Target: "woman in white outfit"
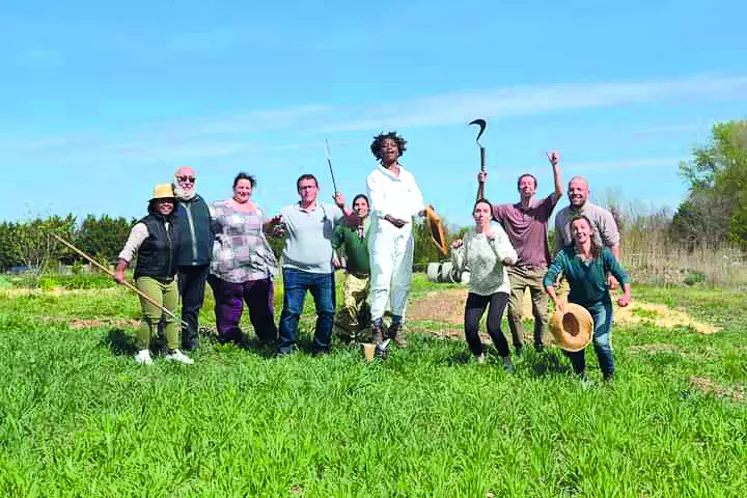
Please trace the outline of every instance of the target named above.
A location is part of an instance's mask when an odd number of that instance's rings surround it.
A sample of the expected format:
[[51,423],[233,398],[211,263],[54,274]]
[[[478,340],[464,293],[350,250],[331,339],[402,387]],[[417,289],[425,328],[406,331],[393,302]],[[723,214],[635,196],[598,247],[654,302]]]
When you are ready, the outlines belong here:
[[465,336],[470,349],[480,364],[485,361],[482,342],[479,336],[479,322],[488,305],[487,331],[503,361],[504,367],[510,371],[514,370],[507,341],[501,329],[501,320],[509,298],[510,288],[506,267],[516,263],[518,256],[501,225],[491,223],[493,208],[489,201],[480,198],[475,204],[473,211],[475,226],[468,231],[464,238],[455,240],[452,244],[452,259],[459,272],[468,266],[470,270],[470,286],[465,308]]
[[368,249],[371,268],[371,289],[370,294],[372,326],[375,341],[381,352],[384,336],[382,318],[391,293],[392,322],[386,335],[400,347],[406,347],[406,342],[402,330],[406,305],[411,283],[414,243],[412,227],[414,216],[422,216],[424,211],[422,194],[416,183],[413,175],[399,164],[398,159],[406,151],[406,141],[394,132],[375,136],[370,150],[381,163],[367,178],[367,193],[371,203],[371,224]]

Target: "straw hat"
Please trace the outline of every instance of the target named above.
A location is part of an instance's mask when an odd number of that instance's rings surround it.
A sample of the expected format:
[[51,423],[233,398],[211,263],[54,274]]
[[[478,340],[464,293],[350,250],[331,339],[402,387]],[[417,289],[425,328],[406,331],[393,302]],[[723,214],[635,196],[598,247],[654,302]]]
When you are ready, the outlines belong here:
[[162,199],[171,199],[175,198],[172,186],[170,183],[160,183],[155,186],[153,190],[153,194],[151,200]]
[[562,349],[569,352],[574,352],[582,350],[591,342],[593,333],[593,320],[587,309],[575,303],[566,303],[564,314],[557,309],[549,321],[549,328],[558,346]]
[[442,220],[436,213],[434,208],[431,204],[425,207],[425,213],[429,226],[432,240],[442,255],[446,256],[448,253],[448,244],[447,244],[445,232]]

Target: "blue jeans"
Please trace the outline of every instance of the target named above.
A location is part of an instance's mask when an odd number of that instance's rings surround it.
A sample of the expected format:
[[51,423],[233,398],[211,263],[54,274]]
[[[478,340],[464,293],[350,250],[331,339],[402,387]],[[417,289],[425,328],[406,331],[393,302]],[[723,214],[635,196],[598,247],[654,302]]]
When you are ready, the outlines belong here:
[[[601,370],[605,379],[611,379],[614,373],[614,356],[611,344],[611,330],[613,315],[613,307],[610,299],[607,298],[595,303],[582,305],[590,312],[593,319],[594,326],[593,337],[593,344]],[[570,359],[575,373],[580,374],[584,373],[585,369],[585,355],[584,350],[576,352],[564,352]]]
[[311,291],[315,304],[317,316],[314,344],[314,350],[327,350],[330,346],[335,308],[335,290],[334,273],[320,274],[285,268],[283,272],[284,286],[284,295],[283,308],[279,325],[279,340],[278,351],[282,354],[291,352],[298,336],[298,322],[303,309],[304,300],[307,290]]

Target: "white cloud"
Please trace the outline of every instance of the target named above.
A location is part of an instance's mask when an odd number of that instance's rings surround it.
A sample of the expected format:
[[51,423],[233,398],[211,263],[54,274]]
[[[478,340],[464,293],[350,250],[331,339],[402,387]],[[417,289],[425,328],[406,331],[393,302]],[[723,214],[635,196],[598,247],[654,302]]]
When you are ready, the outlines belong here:
[[733,99],[747,99],[747,76],[723,76],[702,75],[677,80],[657,81],[535,85],[440,95],[360,110],[360,119],[334,122],[318,130],[324,132],[358,131],[392,126],[413,128],[421,127],[460,124],[479,116],[490,118],[533,115],[564,110],[620,106],[648,102],[704,98]]
[[[11,149],[33,149],[37,152],[64,149],[71,154],[77,153],[88,158],[97,153],[102,155],[125,154],[131,159],[162,160],[178,159],[186,155],[207,158],[266,150],[290,150],[317,147],[319,136],[358,131],[372,132],[389,128],[414,128],[461,125],[479,115],[486,118],[537,115],[566,110],[612,107],[664,101],[690,101],[700,99],[747,99],[747,76],[698,75],[674,80],[659,81],[572,83],[520,86],[437,95],[410,100],[371,106],[337,106],[321,104],[310,104],[271,109],[250,109],[236,114],[184,119],[176,117],[167,121],[148,122],[114,136],[90,134],[66,137],[29,137],[12,141]],[[677,160],[675,159],[635,160],[624,165],[582,164],[577,168],[647,167],[676,164]],[[282,133],[287,143],[266,143],[259,133]]]

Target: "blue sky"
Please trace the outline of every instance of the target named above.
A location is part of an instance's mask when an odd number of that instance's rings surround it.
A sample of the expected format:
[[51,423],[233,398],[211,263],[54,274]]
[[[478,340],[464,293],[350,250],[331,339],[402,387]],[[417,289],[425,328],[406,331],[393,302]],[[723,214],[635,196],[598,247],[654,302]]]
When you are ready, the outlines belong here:
[[686,192],[676,165],[707,139],[714,122],[747,116],[747,38],[742,35],[747,3],[740,1],[509,1],[311,2],[200,2],[3,2],[0,20],[0,195],[4,201],[0,219],[15,220],[38,214],[107,214],[141,217],[154,183],[168,181],[179,164],[197,168],[199,192],[209,201],[230,197],[232,177],[241,170],[258,176],[255,198],[269,214],[296,200],[295,179],[302,173],[316,173],[327,199],[333,192],[325,160],[324,139],[330,141],[338,186],[349,199],[365,188],[365,177],[375,164],[368,148],[373,135],[383,130],[397,129],[410,143],[401,162],[414,173],[427,201],[454,223],[468,223],[479,163],[472,118],[486,117],[489,126],[482,140],[487,149],[490,176],[486,194],[494,202],[516,201],[515,178],[525,170],[538,175],[541,195],[551,191],[550,169],[543,152],[555,148],[561,151],[564,179],[584,174],[598,200],[612,194],[626,202],[675,207]]

